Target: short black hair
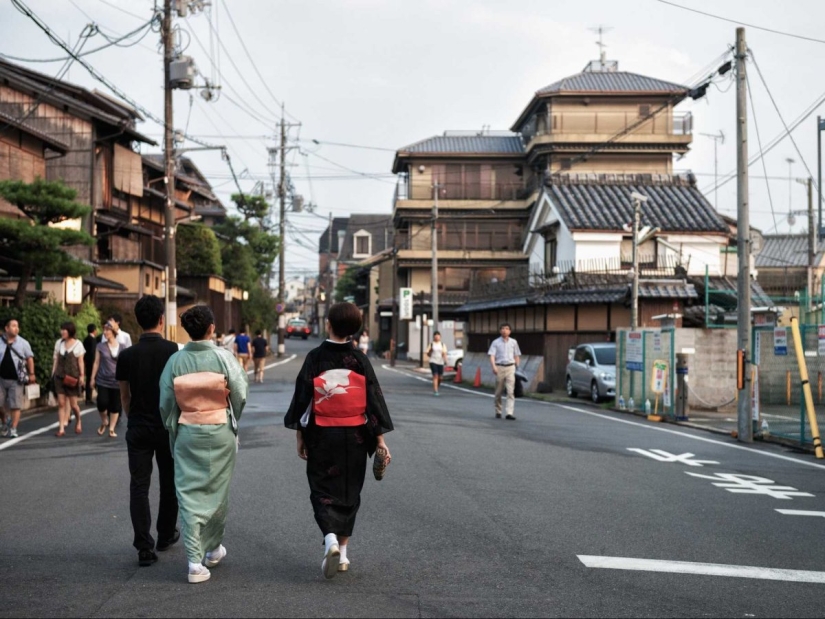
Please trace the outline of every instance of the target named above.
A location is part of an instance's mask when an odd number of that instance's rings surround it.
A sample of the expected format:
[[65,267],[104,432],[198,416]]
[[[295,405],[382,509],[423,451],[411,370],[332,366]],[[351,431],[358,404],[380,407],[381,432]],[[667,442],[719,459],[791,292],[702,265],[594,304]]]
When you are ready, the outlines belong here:
[[[110,319],[114,319],[118,324],[122,324],[122,317],[120,313],[114,312],[116,313],[111,313],[109,317]],[[149,296],[155,296],[153,295],[146,295]],[[154,325],[153,326],[157,326],[157,323]],[[151,328],[153,327],[148,327]]]
[[10,322],[14,321],[19,323],[19,320],[15,317],[6,318],[3,322],[2,328],[4,329],[8,326]]
[[76,327],[74,322],[68,321],[60,324],[60,330],[66,330],[70,338],[74,338],[76,334]]
[[[164,303],[160,298],[154,295],[144,295],[135,303],[135,315],[138,323],[143,330],[148,330],[157,327],[164,313]],[[120,314],[112,314],[110,317],[120,324]]]
[[260,337],[261,335],[262,337],[262,332],[261,330],[257,330],[256,332],[256,336]]
[[228,334],[231,335],[235,334],[235,331],[232,327],[230,330],[229,328]]
[[506,322],[504,322],[500,324],[499,329],[500,330],[505,327],[506,327],[512,330],[510,323]]
[[345,302],[334,303],[329,310],[327,317],[332,331],[337,337],[348,337],[353,335],[361,328],[362,322],[362,318],[361,311],[353,303]]
[[245,334],[246,332],[246,331],[245,327],[241,327],[240,330],[240,334]]
[[97,328],[95,324],[93,323],[89,323],[87,326],[87,332],[90,334],[94,332]]
[[209,328],[215,321],[214,314],[209,306],[205,305],[196,305],[184,313],[181,317],[181,323],[191,339],[197,341],[204,338]]
[[436,331],[438,330],[434,331],[433,336],[434,338],[437,335],[441,335],[440,331]]

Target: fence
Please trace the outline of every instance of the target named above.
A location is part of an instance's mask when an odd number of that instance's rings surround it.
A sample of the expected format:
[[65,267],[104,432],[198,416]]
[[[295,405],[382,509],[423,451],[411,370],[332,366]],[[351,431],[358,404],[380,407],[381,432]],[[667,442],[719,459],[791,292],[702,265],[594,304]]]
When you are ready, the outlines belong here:
[[[768,425],[770,434],[801,443],[810,443],[812,439],[806,413],[797,357],[790,328],[786,328],[784,339],[781,331],[776,335],[773,327],[756,327],[753,331],[753,359],[758,373],[760,416]],[[800,330],[818,424],[821,429],[825,426],[825,360],[825,347],[820,348],[818,324],[800,324]]]
[[[676,346],[674,329],[641,329],[634,332],[629,329],[619,329],[617,333],[617,353],[616,368],[617,392],[616,399],[622,396],[628,409],[630,398],[634,399],[635,410],[644,410],[646,400],[651,399],[651,413],[654,408],[656,394],[651,391],[651,380],[653,373],[653,365],[655,361],[664,361],[668,367],[666,374],[665,393],[659,396],[659,415],[676,418],[675,361]],[[638,370],[628,369],[635,366]],[[638,337],[630,337],[631,333]]]

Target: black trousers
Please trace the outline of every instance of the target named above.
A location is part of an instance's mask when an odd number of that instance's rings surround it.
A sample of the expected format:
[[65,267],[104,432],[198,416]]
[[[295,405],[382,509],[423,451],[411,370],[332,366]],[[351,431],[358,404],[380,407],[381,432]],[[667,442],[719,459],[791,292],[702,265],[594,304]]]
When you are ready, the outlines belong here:
[[156,527],[159,541],[169,541],[174,535],[178,514],[178,507],[174,479],[174,462],[171,452],[168,432],[163,428],[135,426],[128,428],[126,435],[129,467],[131,475],[130,494],[130,512],[134,533],[134,547],[139,550],[154,550],[156,541],[151,534],[152,523],[149,496],[149,491],[153,467],[153,458],[157,461],[160,490],[160,500]]
[[91,376],[93,367],[93,363],[85,363],[84,361],[85,365],[85,402],[92,402],[92,391]]

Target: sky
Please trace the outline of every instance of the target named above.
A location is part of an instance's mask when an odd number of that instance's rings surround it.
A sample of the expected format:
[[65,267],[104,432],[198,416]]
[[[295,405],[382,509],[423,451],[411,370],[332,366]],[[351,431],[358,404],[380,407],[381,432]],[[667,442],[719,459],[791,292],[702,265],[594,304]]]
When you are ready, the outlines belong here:
[[[676,4],[717,16],[702,15],[658,0],[503,1],[477,0],[213,0],[205,9],[175,20],[183,53],[193,58],[203,78],[221,87],[219,95],[208,103],[198,89],[174,92],[175,127],[212,145],[226,145],[243,191],[250,191],[260,179],[271,185],[268,149],[276,147],[282,103],[288,128],[288,171],[296,190],[315,211],[287,214],[287,279],[317,273],[317,243],[329,215],[344,217],[352,213],[391,213],[396,180],[391,171],[395,149],[449,130],[509,129],[537,89],[577,72],[599,55],[594,28],[604,26],[607,58],[618,61],[620,69],[692,86],[722,62],[734,43],[736,24],[717,17],[741,21],[754,57],[747,67],[753,106],[749,111],[749,154],[759,152],[757,129],[763,146],[784,133],[779,113],[789,125],[825,95],[825,37],[816,26],[825,22],[825,4],[816,0],[725,0],[672,0]],[[787,137],[750,169],[751,224],[767,233],[801,233],[807,228],[805,187],[794,179],[817,175],[816,114],[825,115],[822,105],[791,134],[799,151]],[[703,100],[683,102],[677,109],[694,115],[694,139],[690,153],[674,163],[674,169],[696,173],[699,187],[722,214],[736,216],[736,179],[714,192],[714,143],[718,148],[719,180],[736,169],[735,89],[732,72],[712,85]],[[101,31],[82,43],[86,52],[140,27],[151,18],[155,0],[21,0],[72,48],[91,21]],[[158,33],[146,29],[138,36],[84,57],[94,68],[155,116],[163,117],[162,64]],[[54,76],[64,63],[29,61],[66,57],[60,48],[7,0],[0,2],[0,54],[28,59],[19,63]],[[199,166],[227,207],[236,185],[218,151],[189,151],[187,155]],[[73,63],[63,79],[106,91],[80,64]],[[147,118],[138,129],[160,142],[162,127]],[[788,211],[801,211],[791,227]],[[724,133],[724,142],[703,135]],[[143,152],[159,151],[144,145]]]

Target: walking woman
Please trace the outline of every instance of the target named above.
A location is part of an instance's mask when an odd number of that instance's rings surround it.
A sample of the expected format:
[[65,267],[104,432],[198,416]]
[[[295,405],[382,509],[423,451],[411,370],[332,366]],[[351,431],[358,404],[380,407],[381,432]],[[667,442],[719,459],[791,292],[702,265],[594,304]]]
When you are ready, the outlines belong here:
[[226,548],[222,545],[227,515],[230,483],[234,469],[237,450],[237,422],[245,406],[248,390],[248,378],[231,353],[215,345],[212,340],[215,329],[213,312],[208,306],[197,305],[181,315],[181,322],[192,341],[168,360],[160,380],[160,414],[169,433],[175,464],[175,482],[185,547],[189,563],[188,578],[190,583],[204,582],[212,576],[208,567],[215,567],[226,555]]
[[364,354],[347,341],[361,326],[361,311],[352,303],[336,303],[330,308],[327,318],[328,339],[308,354],[296,381],[295,393],[285,419],[285,426],[296,431],[298,456],[307,461],[306,470],[310,488],[310,498],[317,523],[324,538],[325,549],[322,567],[323,576],[328,579],[349,569],[348,546],[361,500],[360,495],[365,476],[368,455],[375,453],[374,470],[379,480],[391,458],[383,435],[394,428],[381,390],[370,362]]
[[71,412],[74,411],[76,418],[75,434],[82,434],[82,425],[78,400],[85,381],[85,370],[83,360],[85,350],[81,342],[75,338],[77,328],[73,322],[64,322],[60,328],[61,338],[56,342],[54,350],[52,374],[54,378],[54,385],[58,400],[58,431],[55,435],[59,437],[65,436],[65,428],[69,424]]
[[439,395],[439,387],[442,382],[446,357],[446,348],[441,341],[441,332],[435,331],[433,335],[433,340],[430,344],[426,353],[429,357],[429,364],[431,369],[434,393],[435,397]]
[[125,348],[117,339],[112,325],[107,322],[103,328],[103,341],[97,344],[91,375],[91,383],[97,389],[97,406],[101,419],[101,425],[97,432],[100,437],[108,430],[109,438],[117,438],[115,430],[122,408],[119,384],[116,378],[116,372],[117,360],[121,351]]

